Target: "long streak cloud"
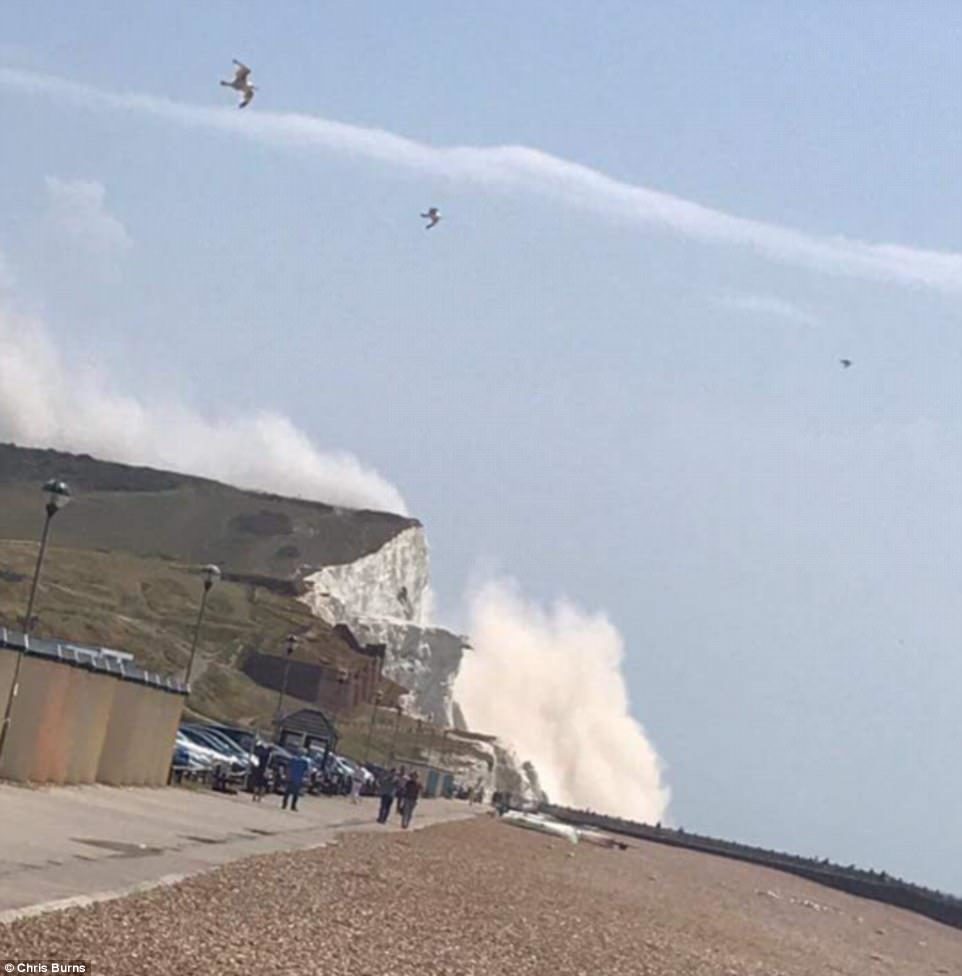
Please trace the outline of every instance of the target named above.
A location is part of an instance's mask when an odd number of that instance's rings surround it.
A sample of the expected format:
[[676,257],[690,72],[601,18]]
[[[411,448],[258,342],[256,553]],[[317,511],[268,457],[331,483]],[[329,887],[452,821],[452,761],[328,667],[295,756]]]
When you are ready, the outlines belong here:
[[962,293],[962,254],[929,250],[894,244],[876,244],[839,236],[818,235],[726,213],[669,194],[614,179],[597,170],[524,146],[471,147],[467,146],[436,147],[378,129],[355,126],[305,114],[206,107],[143,94],[111,92],[53,76],[0,67],[0,88],[65,101],[88,110],[133,113],[184,127],[220,131],[278,148],[308,149],[352,155],[394,166],[470,183],[534,193],[609,218],[649,228],[660,228],[701,242],[742,247],[774,261],[831,274],[920,286],[955,294]]

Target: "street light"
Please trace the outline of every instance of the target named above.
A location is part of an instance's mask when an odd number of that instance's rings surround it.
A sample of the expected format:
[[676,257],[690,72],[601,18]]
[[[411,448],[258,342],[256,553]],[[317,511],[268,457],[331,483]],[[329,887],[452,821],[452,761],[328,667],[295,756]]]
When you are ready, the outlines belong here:
[[194,631],[185,681],[189,697],[190,689],[190,682],[197,649],[200,630],[206,607],[208,595],[212,587],[221,577],[221,570],[216,565],[210,564],[202,569],[201,573],[203,580],[203,592]]
[[365,750],[364,762],[367,763],[369,758],[370,745],[378,707],[382,699],[382,692],[378,691],[375,695],[374,702],[372,707],[371,716]]
[[286,692],[291,662],[291,658],[297,644],[297,635],[291,634],[287,636],[286,645],[286,659],[281,688],[280,687],[276,716],[278,721],[280,720],[283,707],[283,700]]
[[402,713],[402,709],[400,704],[395,705],[396,716],[391,745],[391,762],[393,763],[396,758],[396,743],[400,721]]
[[333,707],[332,708],[335,728],[340,728],[345,710],[345,701],[349,680],[348,671],[344,668],[339,668],[337,672],[337,682]]
[[2,727],[0,727],[0,757],[2,753],[10,723],[13,704],[19,689],[19,676],[29,634],[32,629],[33,619],[33,610],[42,566],[46,551],[51,522],[55,514],[69,503],[71,494],[68,486],[65,482],[52,478],[43,484],[42,489],[46,498],[45,510],[46,514],[37,560],[30,590],[24,628],[23,646],[18,650],[14,671],[5,709]]

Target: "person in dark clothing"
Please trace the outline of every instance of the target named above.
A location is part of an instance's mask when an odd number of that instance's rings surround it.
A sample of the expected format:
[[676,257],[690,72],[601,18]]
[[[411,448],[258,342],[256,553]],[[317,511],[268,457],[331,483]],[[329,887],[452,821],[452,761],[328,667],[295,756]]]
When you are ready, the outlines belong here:
[[404,765],[400,769],[397,779],[395,791],[396,807],[396,811],[399,816],[403,816],[404,791],[404,787],[408,778]]
[[272,754],[272,750],[269,744],[264,742],[259,742],[255,748],[253,754],[256,761],[251,773],[252,799],[256,802],[260,802],[268,787],[269,769]]
[[378,817],[378,823],[382,824],[386,823],[390,814],[392,806],[394,802],[398,783],[398,772],[393,768],[382,776],[379,789],[380,797],[380,807]]
[[212,789],[216,791],[226,792],[227,788],[227,773],[224,763],[218,762],[213,766],[212,781]]
[[288,765],[286,782],[281,809],[287,809],[288,801],[291,800],[291,810],[296,811],[298,801],[309,766],[308,758],[299,752],[291,759]]
[[404,787],[404,802],[402,816],[402,828],[407,829],[411,822],[417,802],[421,792],[422,787],[417,773],[415,770],[408,779]]

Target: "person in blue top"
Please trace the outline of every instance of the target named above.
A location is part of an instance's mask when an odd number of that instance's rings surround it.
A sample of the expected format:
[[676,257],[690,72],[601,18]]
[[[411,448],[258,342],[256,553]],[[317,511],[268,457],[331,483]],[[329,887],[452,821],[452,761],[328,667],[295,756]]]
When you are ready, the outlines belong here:
[[309,762],[302,750],[297,749],[288,766],[286,783],[282,803],[282,809],[287,809],[289,799],[291,802],[291,810],[296,811],[299,797],[309,769]]

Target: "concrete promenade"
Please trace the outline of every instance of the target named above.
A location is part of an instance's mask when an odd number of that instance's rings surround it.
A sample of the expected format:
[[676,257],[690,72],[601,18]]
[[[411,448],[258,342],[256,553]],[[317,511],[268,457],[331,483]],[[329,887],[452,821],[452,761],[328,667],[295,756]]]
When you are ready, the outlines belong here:
[[[250,855],[310,848],[331,842],[341,830],[375,830],[385,833],[400,830],[395,815],[388,827],[376,824],[377,799],[364,797],[358,805],[343,797],[302,797],[296,813],[281,810],[278,796],[254,804],[248,794],[229,795],[185,788],[133,788],[94,786],[29,788],[0,784],[0,922],[70,904],[83,904],[183,878]],[[479,811],[460,801],[426,800],[419,803],[413,828],[473,817]]]

